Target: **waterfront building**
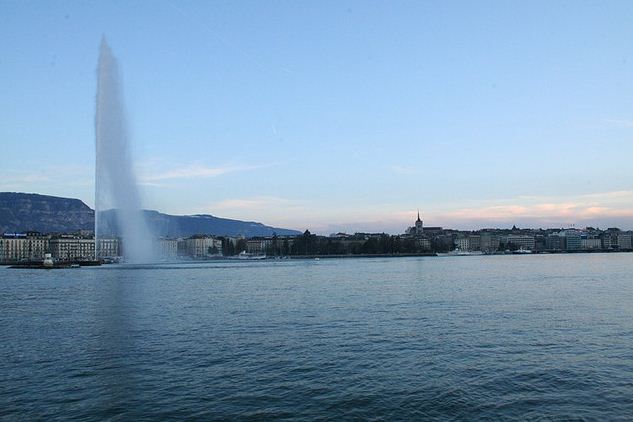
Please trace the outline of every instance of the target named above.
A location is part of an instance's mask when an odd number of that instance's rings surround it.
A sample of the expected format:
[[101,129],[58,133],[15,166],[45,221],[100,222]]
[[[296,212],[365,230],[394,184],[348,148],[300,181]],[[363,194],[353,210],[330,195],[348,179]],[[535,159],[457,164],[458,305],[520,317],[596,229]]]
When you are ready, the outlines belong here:
[[454,240],[454,244],[456,248],[457,249],[465,251],[470,250],[470,245],[469,238],[465,237],[458,237]]
[[593,238],[581,238],[581,249],[586,250],[598,250],[602,248],[602,243],[601,239],[591,237]]
[[2,240],[3,246],[3,250],[2,263],[11,263],[29,259],[28,242],[25,235],[16,235],[4,236]]
[[[280,256],[289,255],[292,249],[294,242],[294,236],[278,236],[274,235],[269,238],[268,237],[266,242],[259,246],[255,246],[255,249],[264,247],[263,254],[275,256]],[[341,246],[346,242],[346,240],[352,237],[352,235],[342,233],[342,236],[338,238],[338,234],[334,234],[334,237],[327,237],[327,243],[334,244]],[[249,247],[246,243],[247,251]],[[251,244],[251,250],[254,250],[252,246]],[[258,252],[252,252],[257,254]],[[256,238],[255,240],[261,238]]]
[[273,238],[254,238],[246,241],[246,252],[253,254],[265,254],[268,249],[273,243]]
[[278,238],[278,244],[280,247],[280,255],[288,255],[294,246],[295,238],[294,236],[286,236]]
[[631,233],[619,233],[618,236],[617,244],[619,249],[624,250],[632,249],[632,237]]
[[613,233],[609,233],[611,248],[618,248],[619,242],[619,233],[615,232],[611,232]]
[[563,232],[565,239],[565,250],[571,251],[576,250],[580,250],[582,246],[581,243],[581,237],[580,233],[576,230],[566,230]]
[[436,236],[435,235],[434,239],[437,245],[439,251],[448,251],[452,249],[454,245],[453,236],[449,234],[444,234]]
[[542,251],[546,249],[546,236],[543,234],[538,234],[536,235],[535,236],[535,245],[534,250],[537,251]]
[[469,241],[469,250],[472,251],[477,251],[481,250],[481,237],[478,235],[471,235],[468,237]]
[[36,232],[29,232],[27,233],[20,233],[4,234],[0,240],[0,262],[5,263],[11,263],[28,260],[43,260],[45,254],[49,249],[49,237]]
[[530,250],[534,249],[535,244],[535,240],[534,236],[529,235],[515,234],[508,234],[506,240],[506,244],[514,244],[517,248],[521,249]]
[[206,236],[196,236],[184,240],[185,255],[194,258],[206,258],[214,255],[218,255],[222,253],[222,242],[218,239]]
[[480,232],[480,250],[486,252],[493,252],[499,250],[499,237],[493,233],[487,232]]
[[166,239],[164,238],[159,240],[158,245],[158,253],[161,259],[174,259],[178,257],[178,239]]
[[612,248],[611,236],[607,233],[602,236],[602,248],[605,250],[607,250]]
[[[618,249],[620,244],[619,239],[620,233],[621,233],[620,229],[616,228],[608,228],[603,235],[603,246],[605,249]],[[604,246],[606,244],[609,246],[607,247]]]
[[62,236],[53,238],[49,242],[50,252],[52,257],[61,261],[80,260],[92,260],[95,256],[95,242],[94,238],[90,239],[78,237],[79,236],[63,235]]
[[120,249],[120,243],[118,238],[110,237],[111,238],[101,237],[97,240],[98,246],[97,250],[99,255],[96,259],[107,258],[115,258],[121,256]]
[[186,257],[187,255],[187,248],[186,239],[180,238],[178,239],[177,240],[177,255],[182,257]]
[[465,251],[477,251],[481,250],[481,237],[478,235],[467,235],[469,236],[458,235],[454,240],[454,244],[457,249]]
[[563,235],[559,233],[553,233],[549,235],[548,235],[546,239],[546,248],[549,250],[561,250],[565,249],[565,239]]
[[226,236],[223,237],[225,244],[229,245],[230,244],[233,248],[237,247],[238,243],[242,238]]
[[238,238],[239,237],[222,236],[220,239],[222,243],[222,253],[229,256],[234,255],[240,252],[245,249],[245,244],[246,240],[242,237]]
[[430,239],[423,237],[419,237],[421,238],[416,239],[418,246],[421,250],[425,250],[426,251],[431,250],[431,243]]

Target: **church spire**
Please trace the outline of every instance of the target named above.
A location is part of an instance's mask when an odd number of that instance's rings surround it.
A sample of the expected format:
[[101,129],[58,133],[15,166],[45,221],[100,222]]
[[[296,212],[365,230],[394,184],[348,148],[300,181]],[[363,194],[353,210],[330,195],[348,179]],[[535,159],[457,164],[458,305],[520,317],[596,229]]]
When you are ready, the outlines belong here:
[[419,208],[417,214],[417,218],[416,222],[421,222],[419,210]]

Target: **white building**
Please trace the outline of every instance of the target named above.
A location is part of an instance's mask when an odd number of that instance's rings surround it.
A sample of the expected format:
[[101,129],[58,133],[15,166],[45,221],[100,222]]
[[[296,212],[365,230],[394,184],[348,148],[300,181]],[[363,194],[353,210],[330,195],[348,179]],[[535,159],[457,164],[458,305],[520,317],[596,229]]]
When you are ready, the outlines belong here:
[[461,238],[457,238],[453,241],[457,249],[465,251],[470,250],[470,245],[469,238],[465,237],[459,237]]
[[191,257],[200,259],[215,255],[222,255],[222,243],[219,239],[215,239],[211,237],[195,237],[193,238],[184,239],[185,254]]
[[49,241],[50,252],[52,257],[62,261],[77,260],[92,260],[95,256],[95,240],[77,237],[63,236],[64,237],[54,238]]
[[98,238],[98,252],[99,256],[96,258],[115,258],[120,256],[120,246],[118,238]]
[[160,239],[158,244],[159,250],[158,252],[160,257],[163,259],[173,259],[177,258],[178,254],[178,239]]
[[535,240],[534,236],[526,235],[519,235],[511,234],[507,236],[506,243],[511,243],[515,245],[519,248],[524,248],[522,249],[530,250],[534,249],[535,244]]
[[581,241],[581,248],[584,250],[597,250],[602,248],[602,240],[598,238],[582,238]]
[[632,247],[632,235],[629,233],[619,233],[617,242],[619,250],[620,249],[631,249]]
[[476,235],[464,237],[459,237],[454,240],[454,243],[457,249],[465,251],[476,251],[480,250],[481,244],[481,240],[480,236]]
[[9,263],[17,262],[25,260],[33,260],[35,261],[42,260],[49,249],[49,237],[41,235],[35,232],[27,234],[20,234],[4,235],[0,240],[0,262]]

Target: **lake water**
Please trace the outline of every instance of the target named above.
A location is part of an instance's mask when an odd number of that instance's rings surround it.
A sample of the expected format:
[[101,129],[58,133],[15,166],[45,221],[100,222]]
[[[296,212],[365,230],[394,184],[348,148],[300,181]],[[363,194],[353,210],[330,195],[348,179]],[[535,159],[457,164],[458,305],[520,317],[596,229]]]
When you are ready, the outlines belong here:
[[603,254],[307,260],[205,263],[137,268],[118,266],[44,271],[0,269],[0,418],[9,420],[48,419],[98,420],[108,418],[127,420],[221,419],[362,420],[583,418],[590,419],[629,419],[633,414],[633,254]]

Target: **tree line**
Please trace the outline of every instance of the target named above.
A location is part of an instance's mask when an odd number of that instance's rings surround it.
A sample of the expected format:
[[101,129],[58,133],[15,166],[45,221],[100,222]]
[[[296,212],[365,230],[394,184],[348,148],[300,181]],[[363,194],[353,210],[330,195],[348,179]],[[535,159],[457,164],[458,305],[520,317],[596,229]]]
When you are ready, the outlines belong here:
[[[265,251],[267,256],[294,256],[317,255],[325,256],[330,255],[390,255],[427,253],[433,251],[424,247],[418,239],[410,237],[404,237],[385,234],[368,236],[357,235],[342,239],[315,235],[306,230],[303,234],[294,238],[291,242],[286,238],[279,238],[275,234]],[[228,256],[235,255],[247,249],[247,243],[246,239],[239,239],[236,244],[225,239],[223,243],[223,253]],[[450,250],[450,246],[436,245],[431,240],[431,249],[441,252]]]

